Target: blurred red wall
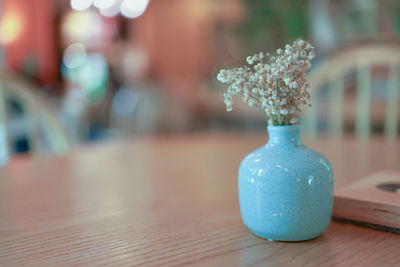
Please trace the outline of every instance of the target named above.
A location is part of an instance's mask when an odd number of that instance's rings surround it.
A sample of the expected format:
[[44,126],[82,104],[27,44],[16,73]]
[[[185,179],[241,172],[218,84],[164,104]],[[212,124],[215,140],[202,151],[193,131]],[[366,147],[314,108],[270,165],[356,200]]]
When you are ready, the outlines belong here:
[[17,33],[15,38],[4,44],[4,48],[6,60],[6,67],[15,71],[21,71],[26,61],[29,57],[35,62],[38,67],[36,77],[40,83],[45,84],[51,83],[57,77],[59,69],[57,58],[56,35],[57,34],[55,22],[55,8],[53,0],[37,0],[33,1],[21,0],[2,0],[2,7],[1,18],[6,18],[11,13],[18,21],[19,27],[14,28]]

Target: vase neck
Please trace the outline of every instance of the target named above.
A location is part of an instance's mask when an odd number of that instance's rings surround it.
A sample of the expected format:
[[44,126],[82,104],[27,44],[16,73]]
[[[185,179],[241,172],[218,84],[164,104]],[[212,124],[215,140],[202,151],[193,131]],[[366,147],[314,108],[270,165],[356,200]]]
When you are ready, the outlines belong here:
[[268,146],[272,144],[276,145],[295,145],[293,146],[301,145],[300,134],[301,126],[268,126],[267,129],[269,136]]

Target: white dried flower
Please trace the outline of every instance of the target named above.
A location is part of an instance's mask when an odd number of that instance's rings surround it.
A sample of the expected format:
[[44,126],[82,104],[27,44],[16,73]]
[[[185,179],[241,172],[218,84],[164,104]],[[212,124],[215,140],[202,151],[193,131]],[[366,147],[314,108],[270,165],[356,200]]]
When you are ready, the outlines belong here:
[[224,95],[226,107],[228,111],[232,110],[233,98],[236,95],[241,95],[246,103],[250,106],[260,106],[267,116],[273,125],[289,125],[297,123],[301,105],[309,104],[310,98],[309,87],[305,75],[310,69],[311,65],[310,61],[314,58],[314,47],[310,44],[302,40],[297,40],[290,45],[286,45],[284,50],[278,48],[276,57],[262,52],[246,58],[247,63],[252,66],[247,66],[236,68],[229,70],[222,70],[218,73],[217,78],[220,82],[228,84],[228,89]]
[[284,108],[285,109],[281,109],[279,112],[281,113],[279,114],[286,115],[288,114],[288,110]]
[[217,76],[217,78],[220,82],[224,83],[228,82],[227,75],[226,71],[223,69],[221,69]]
[[304,47],[305,43],[305,41],[301,39],[300,38],[297,42],[297,44],[300,48]]

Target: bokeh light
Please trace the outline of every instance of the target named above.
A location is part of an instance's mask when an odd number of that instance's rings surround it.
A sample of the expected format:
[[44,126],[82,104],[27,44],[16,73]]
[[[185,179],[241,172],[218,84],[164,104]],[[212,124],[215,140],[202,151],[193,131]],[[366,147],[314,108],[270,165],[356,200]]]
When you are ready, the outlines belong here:
[[20,15],[15,11],[11,10],[6,12],[5,13],[5,14],[1,20],[0,23],[0,43],[4,44],[5,45],[11,43],[17,39],[21,33],[22,31],[22,19]]
[[105,58],[102,54],[96,53],[91,53],[86,55],[86,59],[81,65],[74,68],[70,68],[66,66],[64,61],[62,67],[62,74],[65,78],[74,83],[78,85],[80,89],[82,89],[85,99],[88,104],[95,104],[102,100],[104,96],[107,86],[109,78],[109,74],[108,65]]
[[126,0],[122,2],[120,10],[122,15],[123,15],[128,18],[136,18],[142,15],[148,6],[149,0]]
[[110,6],[106,8],[100,8],[99,10],[100,14],[106,17],[113,17],[119,14],[120,8],[121,0],[117,0],[115,1],[114,1],[113,5]]
[[112,101],[112,109],[120,116],[127,116],[131,114],[132,114],[135,109],[137,101],[137,99],[136,95],[132,89],[130,88],[120,88],[115,94]]
[[92,4],[92,0],[71,0],[71,5],[72,9],[79,11],[82,11],[88,9]]
[[81,86],[84,90],[88,103],[96,103],[102,100],[104,96],[108,81],[109,76],[108,66],[105,57],[101,54],[97,53],[93,53],[88,55],[85,63],[80,69],[80,73],[79,77]]
[[101,9],[108,9],[112,7],[117,1],[118,0],[93,0],[93,5],[98,8]]
[[81,43],[76,43],[69,45],[66,49],[63,56],[64,65],[68,68],[76,68],[82,66],[85,62],[87,56],[86,54],[86,50],[85,46]]
[[96,12],[91,10],[87,10],[78,12],[74,11],[68,13],[63,24],[63,34],[67,38],[69,42],[81,42],[87,45],[92,44],[101,39],[103,23],[100,15]]

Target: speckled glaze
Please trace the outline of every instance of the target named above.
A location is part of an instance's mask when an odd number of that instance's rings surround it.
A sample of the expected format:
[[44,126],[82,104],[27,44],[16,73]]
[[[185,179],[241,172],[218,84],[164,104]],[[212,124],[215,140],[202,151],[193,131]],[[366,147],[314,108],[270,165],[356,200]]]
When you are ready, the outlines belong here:
[[323,155],[303,145],[300,139],[300,126],[268,126],[269,139],[268,143],[247,155],[240,164],[238,181],[239,187],[239,201],[242,218],[245,224],[254,234],[267,239],[286,241],[299,241],[317,238],[329,224],[331,219],[333,200],[333,175],[330,163]]

